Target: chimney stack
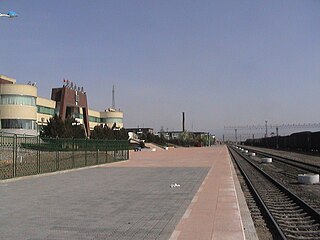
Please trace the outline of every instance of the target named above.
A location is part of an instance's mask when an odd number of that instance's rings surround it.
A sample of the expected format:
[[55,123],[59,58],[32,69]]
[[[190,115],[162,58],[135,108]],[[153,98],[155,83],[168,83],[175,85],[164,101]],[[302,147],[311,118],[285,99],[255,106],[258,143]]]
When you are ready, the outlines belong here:
[[184,133],[185,129],[185,114],[186,113],[182,112],[182,130]]

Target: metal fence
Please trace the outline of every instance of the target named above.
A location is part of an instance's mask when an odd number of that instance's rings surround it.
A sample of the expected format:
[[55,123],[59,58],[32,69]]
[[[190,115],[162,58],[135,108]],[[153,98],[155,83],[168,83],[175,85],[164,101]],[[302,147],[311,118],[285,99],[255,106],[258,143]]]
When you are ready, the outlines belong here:
[[36,137],[18,136],[6,136],[0,135],[0,179],[5,179],[17,177],[64,170],[113,162],[129,159],[129,142],[125,140],[101,140],[79,139],[53,139]]

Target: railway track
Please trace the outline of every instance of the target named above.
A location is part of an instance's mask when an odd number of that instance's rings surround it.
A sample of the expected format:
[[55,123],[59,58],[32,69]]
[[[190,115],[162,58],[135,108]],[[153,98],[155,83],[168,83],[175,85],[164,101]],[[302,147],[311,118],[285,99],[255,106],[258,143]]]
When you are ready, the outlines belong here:
[[313,173],[320,174],[320,165],[309,163],[302,160],[297,160],[290,158],[281,156],[266,152],[259,150],[255,149],[251,151],[253,151],[259,155],[263,157],[271,157],[274,161],[278,161],[295,167],[299,168],[307,172]]
[[320,217],[319,213],[294,194],[284,186],[262,170],[248,157],[238,152],[233,148],[229,147],[230,154],[236,163],[246,180],[249,187],[257,196],[253,197],[259,201],[258,205],[262,206],[265,213],[266,214],[273,232],[273,236],[279,239],[283,239],[320,240]]
[[[261,168],[274,178],[278,179],[284,185],[301,198],[307,203],[320,213],[320,184],[308,185],[298,184],[298,175],[301,174],[311,174],[309,173],[319,174],[319,158],[309,158],[308,155],[289,156],[293,153],[288,152],[286,157],[286,152],[281,152],[281,155],[272,154],[268,152],[268,149],[264,149],[260,151],[257,149],[251,149],[249,146],[248,150],[253,151],[260,157],[272,157],[273,161],[272,164],[258,164]],[[251,156],[252,160],[256,160],[256,162],[260,162],[261,159],[258,157],[252,157]]]

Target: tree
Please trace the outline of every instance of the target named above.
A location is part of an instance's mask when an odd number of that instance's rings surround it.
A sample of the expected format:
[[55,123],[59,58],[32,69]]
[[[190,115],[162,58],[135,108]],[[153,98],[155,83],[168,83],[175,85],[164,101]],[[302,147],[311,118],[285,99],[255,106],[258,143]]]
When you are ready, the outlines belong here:
[[61,117],[55,114],[54,116],[47,121],[47,125],[43,127],[40,133],[41,138],[42,137],[55,138],[85,138],[86,136],[84,127],[80,124],[73,118],[67,118],[64,122],[61,118]]
[[100,126],[95,126],[93,131],[91,131],[91,138],[94,139],[99,139],[118,140],[126,140],[128,139],[128,135],[126,130],[123,128],[119,129],[113,128],[115,129],[110,128],[106,125],[98,125]]

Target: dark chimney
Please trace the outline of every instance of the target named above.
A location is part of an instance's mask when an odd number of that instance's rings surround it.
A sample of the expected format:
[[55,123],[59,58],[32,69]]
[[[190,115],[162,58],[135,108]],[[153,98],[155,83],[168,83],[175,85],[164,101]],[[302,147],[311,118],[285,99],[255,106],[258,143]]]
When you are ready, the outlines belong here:
[[182,112],[182,130],[184,133],[185,129],[185,114],[186,113]]

